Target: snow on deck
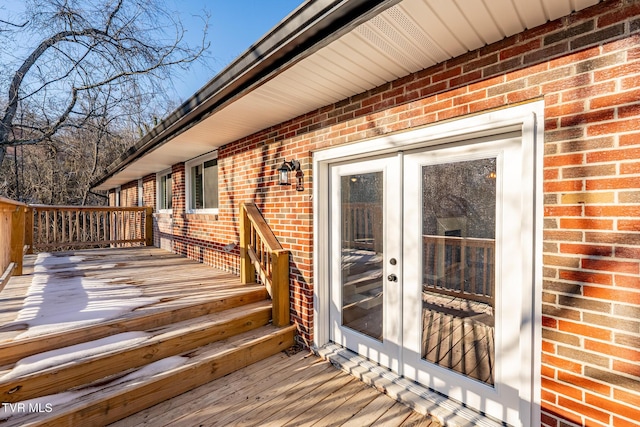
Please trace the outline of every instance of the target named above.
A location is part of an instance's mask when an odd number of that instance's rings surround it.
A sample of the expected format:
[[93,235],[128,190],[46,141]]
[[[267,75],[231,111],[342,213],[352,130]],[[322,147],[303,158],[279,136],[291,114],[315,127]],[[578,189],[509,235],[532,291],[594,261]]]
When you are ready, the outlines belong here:
[[[27,330],[15,337],[15,339],[28,338],[54,332],[58,332],[106,321],[143,306],[158,302],[156,298],[144,297],[140,287],[124,283],[118,279],[101,279],[85,277],[83,273],[84,268],[81,263],[85,258],[81,256],[57,256],[50,253],[39,253],[35,262],[33,277],[22,308],[14,321],[4,326],[6,328],[14,327]],[[116,264],[102,264],[100,268],[113,268]]]

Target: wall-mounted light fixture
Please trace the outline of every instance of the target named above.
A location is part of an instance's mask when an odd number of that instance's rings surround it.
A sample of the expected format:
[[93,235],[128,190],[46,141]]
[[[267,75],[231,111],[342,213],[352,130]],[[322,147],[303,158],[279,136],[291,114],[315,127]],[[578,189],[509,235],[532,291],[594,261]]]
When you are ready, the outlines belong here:
[[279,185],[287,186],[291,185],[289,178],[289,173],[295,171],[296,187],[296,191],[304,191],[304,186],[303,181],[304,175],[300,167],[300,162],[296,160],[287,161],[285,160],[281,166],[277,169],[278,173]]

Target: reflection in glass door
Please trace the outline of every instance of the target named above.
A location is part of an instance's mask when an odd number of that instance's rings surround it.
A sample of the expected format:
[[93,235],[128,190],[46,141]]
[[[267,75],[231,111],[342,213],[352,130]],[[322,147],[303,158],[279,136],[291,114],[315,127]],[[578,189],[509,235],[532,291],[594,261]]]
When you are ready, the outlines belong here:
[[495,302],[496,161],[496,157],[475,160],[422,166],[422,325],[422,359],[490,385],[494,384],[493,368],[495,363],[494,342]]
[[379,341],[383,340],[383,298],[384,292],[383,273],[383,252],[384,244],[382,231],[384,222],[383,209],[383,171],[363,174],[352,174],[341,177],[341,215],[342,219],[341,240],[342,325],[359,332]]

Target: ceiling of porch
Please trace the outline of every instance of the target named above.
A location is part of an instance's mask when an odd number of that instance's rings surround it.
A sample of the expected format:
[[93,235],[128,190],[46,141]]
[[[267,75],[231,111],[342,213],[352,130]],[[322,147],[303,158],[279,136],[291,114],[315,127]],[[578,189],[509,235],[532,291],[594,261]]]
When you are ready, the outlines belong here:
[[118,171],[95,188],[105,190],[167,168],[173,164],[185,161],[260,130],[346,98],[481,47],[595,4],[600,0],[450,0],[402,0],[280,71],[271,78],[265,79],[248,91],[213,110],[203,119],[153,148],[139,159],[121,164]]

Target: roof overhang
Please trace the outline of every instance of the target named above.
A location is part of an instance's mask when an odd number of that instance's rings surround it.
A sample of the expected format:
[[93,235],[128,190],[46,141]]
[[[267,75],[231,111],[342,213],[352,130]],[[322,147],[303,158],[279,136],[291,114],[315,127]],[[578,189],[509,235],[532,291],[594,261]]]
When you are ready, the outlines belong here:
[[470,2],[431,0],[316,0],[305,2],[151,131],[110,166],[102,177],[91,185],[98,190],[107,190],[196,157],[261,130],[447,60],[595,4],[600,0],[492,0],[488,2]]

